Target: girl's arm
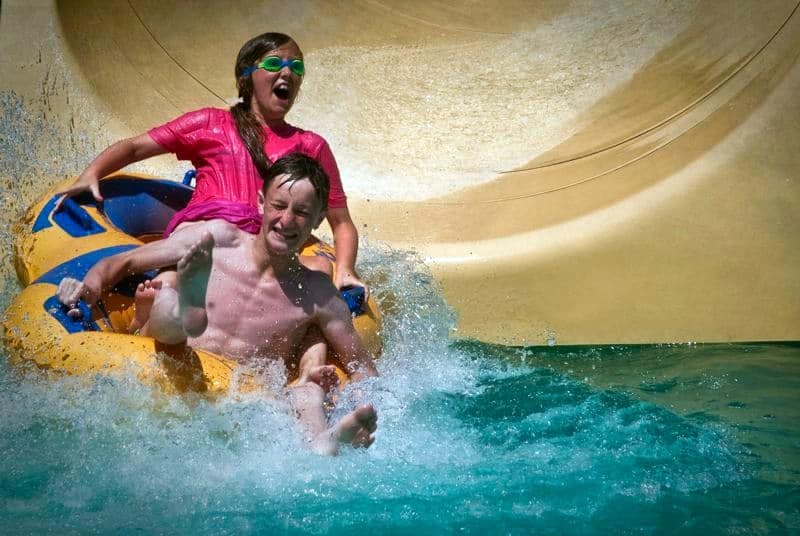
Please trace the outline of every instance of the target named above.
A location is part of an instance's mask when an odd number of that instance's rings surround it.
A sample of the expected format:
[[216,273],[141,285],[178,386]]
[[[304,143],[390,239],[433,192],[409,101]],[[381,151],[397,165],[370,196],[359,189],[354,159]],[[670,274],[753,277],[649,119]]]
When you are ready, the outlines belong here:
[[341,208],[329,208],[327,212],[327,220],[333,232],[334,246],[336,258],[336,274],[334,284],[339,289],[348,286],[359,286],[364,287],[367,298],[369,290],[367,286],[358,276],[355,270],[359,239],[357,230],[352,220],[347,207]]
[[99,190],[99,180],[104,177],[132,163],[154,156],[168,152],[152,139],[148,134],[144,133],[135,137],[124,139],[113,144],[98,155],[69,187],[56,194],[61,196],[56,205],[55,210],[58,210],[65,199],[89,189],[97,202],[101,202],[103,198]]

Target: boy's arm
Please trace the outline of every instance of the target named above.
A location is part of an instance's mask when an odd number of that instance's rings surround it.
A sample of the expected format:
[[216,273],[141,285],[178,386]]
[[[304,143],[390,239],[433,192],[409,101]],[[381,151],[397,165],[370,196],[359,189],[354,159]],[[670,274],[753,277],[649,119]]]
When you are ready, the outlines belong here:
[[165,239],[152,242],[135,249],[102,259],[91,268],[82,282],[71,278],[65,278],[59,285],[57,296],[62,303],[72,306],[81,298],[92,304],[124,278],[131,275],[176,264],[196,241],[212,226],[199,224],[188,226],[174,233]]
[[[331,289],[328,300],[317,310],[317,320],[321,331],[331,348],[335,351],[348,363],[356,362],[356,371],[349,371],[353,380],[361,380],[365,374],[371,376],[378,376],[378,372],[375,366],[374,358],[364,346],[353,325],[350,312],[344,301]],[[326,281],[329,287],[331,282]]]

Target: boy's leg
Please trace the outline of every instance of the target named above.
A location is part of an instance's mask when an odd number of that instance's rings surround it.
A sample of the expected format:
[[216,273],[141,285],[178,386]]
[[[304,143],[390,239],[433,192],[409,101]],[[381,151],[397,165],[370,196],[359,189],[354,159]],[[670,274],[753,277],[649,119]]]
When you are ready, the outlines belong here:
[[362,406],[346,415],[335,425],[328,428],[323,407],[325,399],[325,393],[319,385],[309,382],[304,385],[295,387],[288,390],[288,397],[296,415],[303,432],[310,441],[312,449],[319,454],[326,455],[337,455],[340,443],[349,443],[355,447],[369,447],[374,440],[373,434],[377,427],[377,414],[373,406],[369,405]]
[[154,279],[145,281],[139,284],[136,290],[134,300],[134,317],[131,322],[128,329],[128,333],[137,333],[146,336],[150,336],[149,327],[150,314],[158,291],[162,288],[176,288],[177,284],[177,272],[174,270],[166,270],[159,273]]
[[296,386],[286,390],[289,401],[304,435],[311,441],[327,429],[327,423],[324,411],[325,394],[323,390],[320,386],[313,383],[308,383],[301,386]]
[[[329,393],[337,388],[339,383],[339,377],[337,374],[336,367],[332,365],[319,366],[311,367],[307,376],[307,382],[312,382],[322,387],[324,393]],[[304,385],[299,383],[298,383],[298,385]]]
[[173,288],[162,288],[155,297],[150,314],[150,318],[146,325],[145,335],[151,336],[160,342],[171,345],[182,343],[186,341],[186,335],[183,329],[180,312],[178,292]]
[[128,328],[128,333],[139,334],[146,336],[149,335],[148,326],[150,315],[156,295],[161,288],[161,281],[153,280],[147,280],[137,286],[134,298],[134,316]]
[[206,293],[209,281],[212,264],[212,252],[214,245],[213,236],[206,231],[197,243],[189,249],[185,255],[177,263],[177,284],[179,303],[179,309],[183,330],[188,336],[197,337],[205,331],[208,321],[206,309]]
[[[297,354],[301,356],[299,361],[297,385],[302,385],[310,381],[320,384],[332,382],[330,375],[334,368],[326,366],[328,346],[326,340],[317,326],[312,326],[308,329]],[[298,260],[307,268],[324,273],[332,278],[333,268],[331,261],[324,257],[313,255],[301,255]],[[325,391],[329,391],[329,386],[322,385]],[[338,382],[338,378],[333,381],[333,385]]]
[[205,307],[205,300],[212,259],[213,238],[209,233],[205,233],[198,243],[191,247],[178,263],[177,270],[177,288],[163,287],[157,293],[151,310],[148,326],[150,336],[165,344],[178,344],[184,342],[188,336],[199,336],[207,327],[207,317]]
[[320,331],[316,326],[311,326],[308,330],[299,348],[298,355],[300,355],[298,366],[298,384],[302,385],[308,382],[312,370],[315,370],[325,365],[327,357],[327,342]]
[[159,281],[163,287],[170,287],[177,288],[177,271],[171,269],[165,270],[160,271],[153,281]]

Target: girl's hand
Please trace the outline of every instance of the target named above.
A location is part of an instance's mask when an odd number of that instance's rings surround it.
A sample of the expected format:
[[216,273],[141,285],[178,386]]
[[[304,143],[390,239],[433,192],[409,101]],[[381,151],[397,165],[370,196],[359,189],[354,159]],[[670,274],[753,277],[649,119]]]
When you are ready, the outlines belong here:
[[61,195],[55,206],[54,211],[58,211],[63,203],[67,198],[81,193],[90,190],[95,200],[99,203],[103,201],[103,197],[100,193],[99,186],[99,180],[95,177],[89,177],[81,175],[70,186],[63,190],[59,191],[56,195]]
[[99,203],[104,201],[99,189],[99,177],[105,177],[112,173],[120,170],[130,164],[154,156],[168,152],[151,138],[148,134],[144,133],[134,137],[121,140],[113,144],[103,151],[92,161],[71,186],[59,192],[62,196],[56,204],[55,210],[59,209],[67,197],[71,197],[77,194],[90,190],[95,200]]
[[369,298],[369,287],[352,272],[343,270],[337,270],[336,276],[334,282],[336,288],[340,290],[343,288],[351,286],[359,286],[364,288],[365,294],[364,301],[366,302]]

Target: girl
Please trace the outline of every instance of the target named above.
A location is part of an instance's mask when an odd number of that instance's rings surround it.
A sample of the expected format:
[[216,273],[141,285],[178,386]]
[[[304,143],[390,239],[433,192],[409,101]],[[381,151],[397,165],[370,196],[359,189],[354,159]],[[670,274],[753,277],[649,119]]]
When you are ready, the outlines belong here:
[[284,120],[297,95],[304,76],[303,55],[298,45],[289,36],[279,33],[265,33],[245,42],[237,57],[235,72],[240,102],[228,110],[207,108],[190,112],[143,134],[117,142],[109,147],[93,160],[72,185],[61,192],[58,208],[65,197],[89,190],[98,202],[102,201],[98,183],[101,178],[137,161],[169,152],[174,153],[178,159],[191,161],[197,171],[195,191],[186,208],[175,214],[165,233],[169,234],[178,227],[209,219],[222,218],[249,232],[257,233],[262,220],[257,210],[257,196],[271,162],[291,152],[303,153],[318,161],[330,178],[327,219],[333,232],[336,261],[335,284],[337,288],[354,285],[367,287],[354,272],[359,236],[349,213],[336,162],[326,141],[317,134],[294,127]]

